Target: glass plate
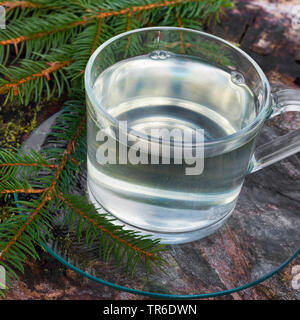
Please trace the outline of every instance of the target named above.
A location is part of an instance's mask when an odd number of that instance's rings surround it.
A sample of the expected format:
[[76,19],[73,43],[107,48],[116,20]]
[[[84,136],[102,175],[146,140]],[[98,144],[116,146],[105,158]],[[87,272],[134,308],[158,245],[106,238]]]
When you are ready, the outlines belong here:
[[[247,177],[238,201],[237,207],[229,220],[218,232],[204,239],[185,244],[168,246],[168,250],[163,256],[169,263],[163,271],[154,269],[154,273],[147,278],[142,265],[138,266],[133,276],[126,274],[125,270],[116,267],[113,260],[108,262],[101,261],[95,246],[90,248],[68,235],[68,231],[59,218],[63,213],[58,214],[53,232],[55,237],[51,243],[44,244],[45,250],[67,267],[94,281],[113,288],[135,294],[157,298],[208,298],[228,294],[251,287],[267,279],[281,270],[300,253],[300,178],[300,167],[298,155],[292,157]],[[23,145],[23,150],[32,149],[39,150],[57,116],[57,113],[39,126],[30,136]],[[86,194],[86,170],[81,170],[76,178],[77,184],[74,194]],[[265,125],[259,141],[264,141],[271,138],[275,131]],[[62,249],[62,242],[67,249]]]

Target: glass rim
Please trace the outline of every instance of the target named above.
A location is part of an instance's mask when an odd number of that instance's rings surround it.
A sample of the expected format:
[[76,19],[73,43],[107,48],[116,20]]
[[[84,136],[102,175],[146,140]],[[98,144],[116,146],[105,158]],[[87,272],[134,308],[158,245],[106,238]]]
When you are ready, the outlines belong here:
[[[267,117],[271,100],[270,95],[271,91],[269,82],[266,76],[258,64],[245,52],[228,41],[208,33],[189,28],[175,27],[163,27],[157,26],[155,27],[140,28],[125,32],[115,36],[106,41],[97,48],[89,59],[85,69],[84,83],[87,95],[93,106],[95,106],[102,112],[105,117],[117,127],[121,128],[119,120],[109,114],[101,105],[97,100],[93,92],[93,89],[91,83],[91,71],[94,63],[98,55],[108,46],[115,41],[121,38],[135,33],[151,31],[182,31],[194,33],[214,40],[224,44],[228,46],[243,56],[253,65],[259,76],[263,86],[263,100],[261,109],[253,121],[248,124],[244,127],[236,131],[236,132],[225,137],[215,139],[211,141],[205,141],[204,143],[205,147],[210,147],[230,142],[234,140],[242,137],[253,129]],[[129,127],[127,129],[130,134],[133,134],[141,138],[149,139],[149,136],[145,136],[145,134]],[[159,140],[159,138],[151,137],[151,141],[155,141],[161,143],[165,142],[163,140]],[[193,144],[195,147],[197,144]]]

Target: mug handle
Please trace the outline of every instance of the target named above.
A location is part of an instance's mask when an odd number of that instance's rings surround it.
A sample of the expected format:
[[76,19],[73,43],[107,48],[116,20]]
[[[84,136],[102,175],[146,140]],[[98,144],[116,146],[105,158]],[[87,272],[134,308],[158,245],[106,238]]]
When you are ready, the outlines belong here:
[[[296,153],[300,151],[300,128],[299,128],[283,136],[279,137],[256,148],[254,154],[255,159],[251,161],[250,166],[248,172],[251,173],[255,172],[276,162]],[[285,112],[292,111],[296,111],[300,112],[300,90],[286,89],[284,90],[280,90],[272,94],[274,102],[274,106],[270,115],[268,119],[272,118]]]

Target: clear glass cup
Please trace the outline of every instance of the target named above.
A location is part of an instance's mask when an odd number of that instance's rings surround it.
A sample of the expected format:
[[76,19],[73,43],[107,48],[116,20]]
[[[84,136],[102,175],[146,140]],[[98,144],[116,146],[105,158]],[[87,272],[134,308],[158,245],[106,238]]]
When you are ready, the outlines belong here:
[[115,223],[160,239],[162,243],[182,243],[202,238],[218,230],[232,214],[246,175],[300,151],[300,130],[296,130],[255,149],[255,142],[265,120],[286,111],[300,111],[300,92],[295,90],[282,90],[271,94],[268,80],[256,62],[244,52],[227,41],[209,34],[190,29],[170,27],[153,27],[130,31],[117,36],[104,43],[93,53],[86,67],[85,78],[88,132],[87,136],[88,152],[88,191],[90,199],[97,207],[103,207],[116,218]]

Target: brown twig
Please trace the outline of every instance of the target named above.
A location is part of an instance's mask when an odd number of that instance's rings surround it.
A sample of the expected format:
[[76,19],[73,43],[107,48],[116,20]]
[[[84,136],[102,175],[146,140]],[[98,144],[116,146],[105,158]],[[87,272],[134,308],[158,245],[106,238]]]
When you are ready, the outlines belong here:
[[57,165],[55,164],[50,164],[44,163],[46,164],[36,163],[0,163],[0,167],[10,167],[19,166],[36,167],[40,167],[53,168],[57,168]]
[[22,36],[5,40],[1,40],[0,42],[0,46],[8,45],[13,44],[17,53],[18,53],[18,49],[17,45],[20,43],[24,41],[36,39],[41,38],[41,37],[56,33],[57,32],[61,32],[73,27],[75,27],[79,25],[83,25],[92,20],[84,16],[81,20],[76,21],[64,27],[60,28],[55,28],[49,31],[41,32],[36,33],[29,36]]
[[36,78],[45,76],[49,81],[50,79],[50,74],[62,68],[71,63],[71,61],[65,61],[61,62],[48,63],[50,66],[40,72],[31,75],[21,79],[17,80],[14,82],[8,83],[0,87],[0,94],[4,94],[5,93],[11,89],[13,89],[15,95],[19,94],[18,93],[18,88],[20,85],[29,81]]
[[95,51],[101,32],[103,19],[101,18],[99,18],[97,27],[97,31],[95,37],[95,38],[92,45],[91,51],[90,55],[91,54]]
[[[130,31],[131,27],[132,11],[128,11],[127,18],[128,16],[127,27],[127,31]],[[127,49],[129,48],[132,35],[131,34],[128,38],[128,42],[126,48]]]
[[134,13],[138,13],[143,11],[147,11],[151,10],[155,8],[161,8],[166,7],[172,5],[177,5],[189,2],[196,2],[200,0],[171,0],[169,1],[165,1],[163,2],[150,4],[142,6],[134,6],[123,9],[117,11],[113,11],[103,12],[95,15],[98,17],[102,17],[102,18],[114,16],[123,15],[127,15],[129,11],[133,12]]
[[35,194],[42,193],[48,190],[48,188],[43,188],[45,189],[22,189],[8,190],[0,191],[0,194],[7,194],[16,193],[20,193]]
[[165,1],[163,2],[150,4],[142,6],[134,6],[119,10],[96,13],[88,17],[84,16],[81,20],[74,22],[61,28],[55,28],[49,31],[36,33],[29,36],[22,36],[5,40],[0,40],[0,46],[12,44],[17,48],[17,44],[24,41],[35,39],[51,34],[58,32],[60,32],[79,25],[84,25],[89,22],[91,22],[96,19],[103,19],[109,17],[123,15],[128,15],[129,12],[136,13],[140,13],[144,11],[148,11],[157,8],[161,8],[173,5],[177,5],[189,2],[196,2],[200,0],[171,0],[169,1]]
[[[184,44],[184,40],[182,31],[179,31],[180,43],[180,48],[181,54],[184,54],[185,53]],[[179,13],[177,11],[176,16],[178,25],[181,29],[183,26],[182,21]]]
[[39,4],[34,4],[30,2],[26,1],[2,1],[4,2],[0,2],[0,5],[5,7],[7,10],[8,11],[15,8],[19,7],[23,9],[26,8],[36,8],[43,7]]

